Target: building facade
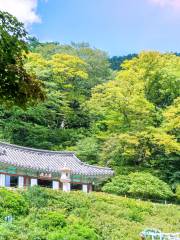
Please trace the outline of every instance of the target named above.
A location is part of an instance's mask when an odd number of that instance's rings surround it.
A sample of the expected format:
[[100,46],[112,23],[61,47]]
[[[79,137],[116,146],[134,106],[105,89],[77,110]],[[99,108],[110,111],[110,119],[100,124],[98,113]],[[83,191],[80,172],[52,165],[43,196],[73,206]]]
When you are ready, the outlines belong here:
[[101,182],[112,176],[113,176],[114,172],[109,168],[93,166],[80,161],[75,155],[74,152],[60,151],[54,151],[42,150],[30,148],[22,147],[15,145],[0,142],[0,187],[17,187],[22,188],[37,185],[48,187],[52,188],[56,190],[61,189],[67,192],[75,189],[80,190],[84,192],[91,192],[94,184]]

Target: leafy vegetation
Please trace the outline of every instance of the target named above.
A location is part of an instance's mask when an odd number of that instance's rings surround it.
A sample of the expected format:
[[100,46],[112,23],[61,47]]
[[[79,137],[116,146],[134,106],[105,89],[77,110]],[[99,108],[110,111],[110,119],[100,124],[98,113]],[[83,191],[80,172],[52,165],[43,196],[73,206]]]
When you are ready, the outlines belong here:
[[134,172],[136,173],[131,173],[128,175],[120,175],[114,178],[113,178],[112,182],[107,183],[103,186],[102,190],[109,193],[114,193],[120,195],[127,195],[133,197],[137,197],[141,196],[142,198],[155,200],[160,199],[171,199],[173,198],[173,194],[169,186],[161,180],[160,180],[156,177],[153,176],[149,173],[142,173]]
[[[67,193],[34,187],[25,192],[21,191],[12,191],[1,189],[0,196],[6,196],[6,201],[9,202],[14,198],[14,204],[10,204],[7,208],[4,204],[0,209],[0,239],[7,240],[17,239],[18,240],[61,240],[100,240],[109,240],[114,239],[135,240],[139,239],[139,233],[147,227],[158,228],[165,232],[174,232],[178,231],[179,223],[179,206],[175,205],[163,205],[115,196],[103,193],[97,193],[85,194],[81,192],[75,192]],[[12,215],[13,219],[12,223],[4,221],[4,215]],[[22,201],[27,205],[22,209]],[[44,199],[46,199],[46,203],[44,205]]]
[[8,13],[0,11],[0,100],[4,102],[5,101],[9,103],[14,103],[17,105],[23,106],[27,104],[27,102],[35,101],[44,99],[44,95],[41,87],[41,83],[37,80],[32,75],[28,74],[24,66],[25,53],[28,52],[27,44],[25,42],[27,36],[27,32],[26,32],[22,23],[19,23],[17,19]]

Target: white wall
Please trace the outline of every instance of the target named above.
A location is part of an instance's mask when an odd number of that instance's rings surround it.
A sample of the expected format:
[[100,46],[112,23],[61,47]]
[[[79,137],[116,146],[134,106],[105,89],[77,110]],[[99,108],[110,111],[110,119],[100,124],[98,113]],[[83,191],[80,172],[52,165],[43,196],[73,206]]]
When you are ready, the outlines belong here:
[[5,187],[5,174],[0,174],[0,187]]
[[82,187],[82,191],[86,193],[88,193],[88,185],[87,184],[83,184]]
[[23,176],[19,176],[18,179],[18,186],[19,188],[23,188],[24,186],[24,177]]
[[54,190],[58,190],[59,188],[59,182],[57,181],[53,181],[52,186]]
[[38,179],[35,179],[31,178],[31,186],[33,186],[38,185],[37,180]]

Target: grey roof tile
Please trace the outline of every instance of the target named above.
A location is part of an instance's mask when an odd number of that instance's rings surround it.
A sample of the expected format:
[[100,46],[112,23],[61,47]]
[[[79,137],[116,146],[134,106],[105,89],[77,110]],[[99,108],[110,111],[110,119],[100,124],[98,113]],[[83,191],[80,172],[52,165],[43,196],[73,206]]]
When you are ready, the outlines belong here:
[[95,166],[83,163],[76,157],[74,152],[62,151],[53,151],[36,149],[24,147],[19,146],[6,143],[0,142],[0,162],[15,166],[24,168],[28,168],[36,170],[47,171],[53,172],[60,173],[62,168],[65,166],[71,170],[72,174],[76,174],[92,176],[111,176],[115,173],[109,168]]

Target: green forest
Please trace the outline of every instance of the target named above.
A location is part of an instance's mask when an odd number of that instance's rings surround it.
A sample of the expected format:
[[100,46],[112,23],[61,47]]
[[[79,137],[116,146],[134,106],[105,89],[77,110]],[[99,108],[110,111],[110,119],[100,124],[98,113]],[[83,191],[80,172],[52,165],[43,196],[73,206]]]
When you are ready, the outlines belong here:
[[[104,188],[108,192],[128,194],[128,190],[121,189],[119,178],[123,178],[126,183],[132,180],[131,172],[136,173],[137,181],[143,181],[139,185],[146,184],[146,180],[152,178],[152,185],[157,189],[155,182],[159,181],[159,189],[161,189],[161,184],[165,184],[169,191],[175,192],[179,187],[180,171],[180,145],[179,141],[180,127],[180,58],[178,54],[149,51],[145,51],[138,54],[130,54],[126,56],[110,58],[106,52],[92,47],[86,43],[72,43],[68,45],[63,45],[57,42],[49,42],[41,43],[34,37],[30,37],[24,28],[23,24],[19,23],[16,18],[7,13],[1,12],[0,17],[1,24],[0,31],[1,35],[0,44],[1,48],[0,69],[0,136],[1,140],[19,145],[37,148],[55,150],[66,150],[75,151],[81,160],[91,164],[110,167],[115,170],[116,178]],[[165,199],[174,193],[164,195],[159,197]],[[122,64],[117,68],[117,61]],[[133,192],[129,195],[139,195]]]

